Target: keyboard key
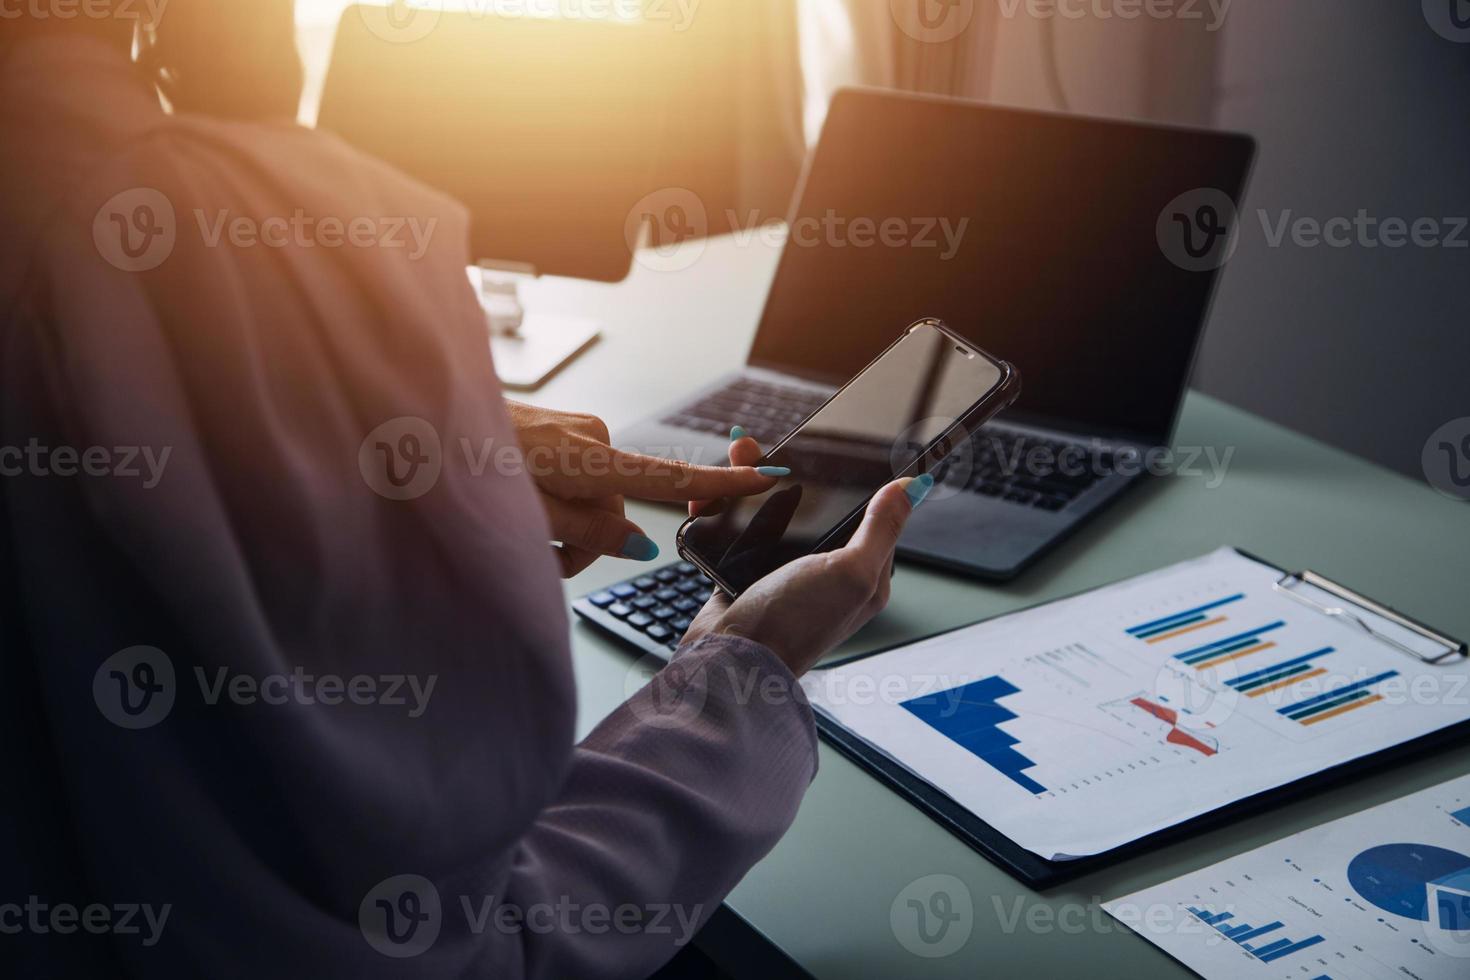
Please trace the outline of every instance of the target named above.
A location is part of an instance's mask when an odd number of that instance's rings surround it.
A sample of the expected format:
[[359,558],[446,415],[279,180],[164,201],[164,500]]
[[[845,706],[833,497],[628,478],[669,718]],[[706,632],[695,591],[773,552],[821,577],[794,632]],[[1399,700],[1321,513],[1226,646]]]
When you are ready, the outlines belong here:
[[669,627],[681,635],[687,631],[692,623],[692,619],[688,617],[680,617],[673,620],[668,623]]
[[645,631],[650,638],[656,641],[663,642],[667,642],[673,639],[674,635],[673,631],[661,624],[652,624]]
[[658,605],[658,601],[653,596],[643,595],[633,600],[629,603],[635,610],[646,611]]
[[692,613],[697,611],[700,607],[699,603],[687,597],[682,597],[673,602],[673,607],[680,612],[687,613]]
[[655,620],[647,614],[642,612],[636,612],[627,618],[627,622],[632,626],[639,629],[644,629],[655,623]]
[[612,615],[621,619],[626,618],[633,614],[634,610],[626,605],[620,603],[610,606],[607,611]]
[[658,584],[654,578],[648,576],[644,576],[633,581],[633,586],[641,591],[649,591],[657,588]]
[[1056,512],[1061,510],[1066,506],[1067,501],[1059,498],[1051,497],[1038,497],[1032,506],[1038,509],[1051,512]]
[[589,597],[589,601],[595,606],[599,608],[606,608],[611,605],[616,601],[616,597],[610,592],[600,592]]
[[692,575],[698,572],[697,567],[688,562],[681,562],[676,567],[677,572],[682,576]]
[[679,593],[692,596],[703,588],[703,584],[697,580],[691,579],[681,582],[676,588]]
[[638,589],[627,583],[622,583],[612,587],[610,590],[617,599],[627,599],[637,595]]
[[679,576],[678,572],[672,568],[664,568],[655,573],[653,577],[660,583],[666,585],[676,581]]
[[653,594],[658,601],[665,603],[673,602],[680,596],[675,588],[664,587]]
[[670,606],[660,606],[652,610],[650,614],[657,620],[662,621],[666,621],[677,617],[678,612]]

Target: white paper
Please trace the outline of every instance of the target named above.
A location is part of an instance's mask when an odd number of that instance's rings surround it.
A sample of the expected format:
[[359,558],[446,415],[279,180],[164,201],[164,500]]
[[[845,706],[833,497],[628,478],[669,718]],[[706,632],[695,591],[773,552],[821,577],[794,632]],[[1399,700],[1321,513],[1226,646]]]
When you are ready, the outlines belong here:
[[1283,978],[1354,980],[1395,977],[1428,980],[1461,980],[1470,975],[1470,776],[1301,833],[1158,886],[1103,904],[1107,911],[1206,979]]
[[[1470,718],[1470,674],[1463,663],[1433,668],[1350,625],[1274,591],[1279,572],[1226,548],[1207,557],[809,676],[804,684],[813,705],[1034,853],[1055,861],[1100,853],[1241,799]],[[1137,628],[1209,605],[1178,627]],[[1284,713],[1316,710],[1299,718]]]

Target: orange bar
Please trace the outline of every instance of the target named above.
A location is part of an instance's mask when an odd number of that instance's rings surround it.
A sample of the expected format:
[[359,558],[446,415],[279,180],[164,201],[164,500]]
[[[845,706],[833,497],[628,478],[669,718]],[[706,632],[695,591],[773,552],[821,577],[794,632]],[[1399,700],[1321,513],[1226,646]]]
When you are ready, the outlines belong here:
[[1220,616],[1215,618],[1150,638],[1146,642],[1151,644],[1171,639],[1199,629],[1225,622],[1228,617]]
[[1312,717],[1301,722],[1304,725],[1312,725],[1363,706],[1382,700],[1382,695],[1374,695],[1374,696],[1344,705],[1330,711]]
[[1273,642],[1266,642],[1242,650],[1220,659],[1206,662],[1195,666],[1195,670],[1203,670],[1259,652],[1273,648],[1277,645]]
[[1248,692],[1247,696],[1252,698],[1260,696],[1275,690],[1295,684],[1301,681],[1322,675],[1326,673],[1325,668],[1319,668],[1301,675],[1293,676],[1269,685]]

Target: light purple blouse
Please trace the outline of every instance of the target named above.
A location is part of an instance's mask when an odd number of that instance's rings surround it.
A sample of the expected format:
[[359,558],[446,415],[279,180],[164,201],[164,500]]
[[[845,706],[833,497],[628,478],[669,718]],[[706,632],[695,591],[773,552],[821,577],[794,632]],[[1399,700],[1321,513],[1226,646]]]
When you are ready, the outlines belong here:
[[[159,935],[28,935],[11,948],[49,975],[637,977],[657,969],[787,829],[817,765],[813,719],[790,673],[766,648],[732,637],[682,650],[656,701],[647,688],[576,746],[567,617],[545,519],[527,477],[471,468],[460,448],[516,445],[488,353],[484,319],[466,279],[467,219],[460,206],[328,136],[291,126],[165,116],[124,55],[92,40],[43,40],[15,50],[1,67],[0,446],[46,450],[0,480],[1,733],[14,790],[0,828],[1,902],[30,895],[54,903],[169,906]],[[424,421],[440,441],[441,474],[421,497],[391,500],[369,473],[375,428],[404,417]],[[134,728],[112,700],[166,685],[152,652],[108,659],[139,646],[159,651],[173,673],[169,711]],[[371,221],[376,240],[339,245],[327,219]],[[69,477],[60,447],[92,452],[93,467]],[[369,677],[360,702],[321,681]],[[399,248],[382,240],[400,218]]]

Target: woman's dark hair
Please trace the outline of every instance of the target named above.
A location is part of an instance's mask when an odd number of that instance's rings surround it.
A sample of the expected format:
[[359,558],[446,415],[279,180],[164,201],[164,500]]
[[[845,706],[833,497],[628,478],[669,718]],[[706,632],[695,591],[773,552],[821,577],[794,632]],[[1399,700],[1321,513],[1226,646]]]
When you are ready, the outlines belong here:
[[242,119],[296,117],[302,89],[302,69],[295,43],[294,0],[169,0],[159,21],[141,40],[140,63],[175,111]]

